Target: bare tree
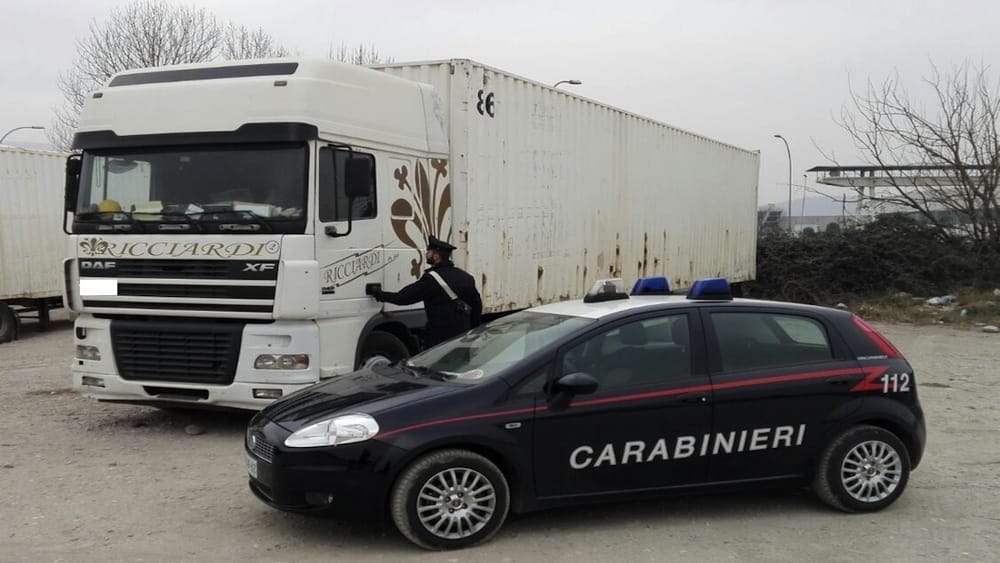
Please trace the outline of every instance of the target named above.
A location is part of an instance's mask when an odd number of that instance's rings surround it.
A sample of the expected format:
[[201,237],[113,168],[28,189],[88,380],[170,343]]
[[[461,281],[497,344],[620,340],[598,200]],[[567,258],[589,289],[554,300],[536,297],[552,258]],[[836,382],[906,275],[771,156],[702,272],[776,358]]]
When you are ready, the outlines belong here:
[[273,37],[261,28],[254,30],[249,29],[242,25],[238,26],[231,23],[226,29],[222,44],[221,53],[222,58],[232,60],[257,59],[289,56],[289,51],[276,43]]
[[173,5],[164,0],[141,0],[125,6],[113,9],[105,22],[91,22],[89,36],[76,42],[78,57],[72,68],[60,74],[57,84],[64,96],[63,105],[55,110],[54,122],[49,129],[50,142],[61,148],[68,149],[85,99],[92,92],[99,89],[115,74],[124,70],[185,63],[195,63],[218,59],[240,59],[285,55],[286,51],[261,29],[253,30],[231,24],[224,26],[207,9],[190,6]]
[[[935,66],[931,75],[921,81],[930,93],[927,104],[912,99],[896,74],[877,86],[869,81],[863,94],[852,90],[850,105],[842,111],[839,124],[850,136],[869,164],[879,167],[882,185],[868,196],[876,204],[912,211],[937,228],[942,237],[949,238],[959,232],[975,241],[1000,244],[1000,216],[998,202],[998,186],[1000,182],[1000,136],[997,131],[1000,114],[1000,89],[997,82],[990,78],[988,67],[966,63],[943,75]],[[964,218],[968,222],[957,225],[942,215],[942,211]]]
[[371,65],[392,63],[394,59],[383,55],[376,50],[373,45],[367,46],[360,44],[355,48],[349,48],[344,44],[335,49],[331,47],[329,53],[329,58],[342,62],[360,65]]

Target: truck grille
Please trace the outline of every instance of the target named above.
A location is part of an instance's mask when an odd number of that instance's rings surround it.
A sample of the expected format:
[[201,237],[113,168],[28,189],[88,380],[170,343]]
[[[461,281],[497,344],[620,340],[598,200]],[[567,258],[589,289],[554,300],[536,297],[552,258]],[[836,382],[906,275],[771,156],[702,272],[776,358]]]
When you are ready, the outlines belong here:
[[101,261],[93,260],[80,260],[79,264],[81,277],[152,278],[254,280],[277,280],[277,261],[269,260],[252,260],[248,261],[230,260],[183,260],[161,259],[118,259]]
[[120,375],[125,380],[168,381],[213,384],[228,384],[233,381],[240,348],[244,323],[179,320],[134,321],[116,318],[111,324],[112,345]]
[[159,297],[176,297],[226,299],[254,299],[273,300],[275,296],[275,286],[193,285],[153,284],[142,284],[118,283],[118,296]]
[[117,290],[113,295],[99,296],[82,296],[82,304],[89,309],[125,309],[159,311],[188,311],[192,312],[219,311],[250,313],[256,316],[269,316],[273,313],[279,265],[279,261],[137,259],[91,260],[79,259],[80,280],[95,278],[113,278],[117,280]]

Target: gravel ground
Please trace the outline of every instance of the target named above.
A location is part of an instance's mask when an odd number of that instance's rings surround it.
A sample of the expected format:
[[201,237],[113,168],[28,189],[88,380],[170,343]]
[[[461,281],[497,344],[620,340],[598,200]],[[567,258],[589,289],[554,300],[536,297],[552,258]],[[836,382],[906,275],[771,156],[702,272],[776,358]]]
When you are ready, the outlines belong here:
[[797,491],[691,497],[553,511],[513,518],[490,544],[459,552],[433,553],[415,549],[391,529],[280,513],[260,503],[247,489],[241,436],[249,415],[158,410],[150,407],[107,405],[77,396],[69,388],[72,336],[70,323],[63,318],[47,333],[38,332],[33,323],[25,323],[23,339],[0,346],[0,429],[0,562],[78,561],[398,561],[669,561],[1000,561],[1000,413],[995,404],[1000,372],[1000,336],[939,326],[880,326],[913,364],[929,430],[927,454],[902,498],[885,512],[848,516],[825,508],[807,492]]

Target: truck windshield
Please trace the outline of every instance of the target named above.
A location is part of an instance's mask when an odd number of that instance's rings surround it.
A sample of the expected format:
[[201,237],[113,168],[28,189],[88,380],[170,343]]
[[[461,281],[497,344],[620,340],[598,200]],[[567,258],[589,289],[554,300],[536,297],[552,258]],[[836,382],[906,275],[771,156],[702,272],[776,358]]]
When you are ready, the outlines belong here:
[[171,147],[137,149],[93,150],[84,152],[74,226],[74,232],[91,232],[108,229],[109,224],[115,225],[116,230],[146,232],[169,231],[238,233],[248,231],[291,233],[304,231],[307,193],[308,147],[304,144],[276,144],[270,145]]

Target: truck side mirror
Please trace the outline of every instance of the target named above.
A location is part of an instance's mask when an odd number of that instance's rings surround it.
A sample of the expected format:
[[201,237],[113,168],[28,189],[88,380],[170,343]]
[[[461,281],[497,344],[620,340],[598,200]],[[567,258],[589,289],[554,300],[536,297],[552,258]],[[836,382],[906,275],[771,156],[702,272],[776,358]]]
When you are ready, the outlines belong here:
[[364,157],[355,157],[347,160],[345,174],[345,195],[350,199],[365,197],[369,196],[372,182],[373,170],[371,159]]
[[67,157],[65,172],[64,209],[67,213],[76,211],[76,204],[78,196],[82,163],[80,154],[74,154]]

